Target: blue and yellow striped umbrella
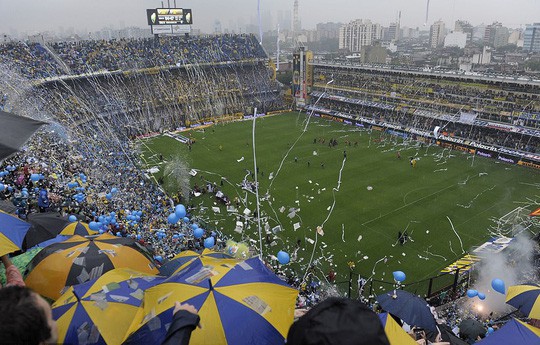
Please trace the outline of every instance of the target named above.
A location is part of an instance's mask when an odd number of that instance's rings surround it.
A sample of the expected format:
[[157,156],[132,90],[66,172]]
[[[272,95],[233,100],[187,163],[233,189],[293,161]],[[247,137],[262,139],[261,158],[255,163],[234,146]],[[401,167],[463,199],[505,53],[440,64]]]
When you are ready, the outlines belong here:
[[530,318],[540,319],[540,286],[533,284],[526,284],[522,285],[510,286],[506,295],[506,303],[513,306],[518,309]]
[[2,211],[0,211],[0,256],[11,253],[17,251],[21,249],[24,238],[30,226],[30,224],[21,220],[15,216],[9,214]]
[[172,276],[162,283],[146,290],[143,306],[133,323],[125,344],[160,344],[165,338],[167,325],[171,323],[175,301],[192,304],[199,310],[201,328],[195,329],[191,335],[191,344],[283,344],[289,328],[293,322],[295,303],[298,292],[276,276],[259,258],[255,257],[244,261],[228,259],[203,258],[196,260],[180,273]]
[[228,259],[232,259],[233,257],[229,255],[224,253],[211,250],[205,248],[201,253],[195,251],[189,250],[181,252],[175,256],[168,262],[159,268],[160,274],[166,276],[170,276],[180,271],[185,268],[191,263],[197,259],[203,258]]
[[527,345],[536,345],[540,344],[540,329],[525,323],[519,320],[513,318],[500,328],[500,329],[489,335],[480,341],[479,341],[474,344],[487,345],[508,345],[512,344]]
[[94,235],[98,234],[98,232],[90,229],[88,224],[84,222],[78,221],[77,222],[73,222],[69,223],[66,227],[61,230],[59,234],[62,235],[79,235],[81,236]]
[[96,280],[70,287],[53,305],[53,317],[57,322],[59,343],[78,344],[98,344],[119,345],[124,338],[142,302],[145,290],[166,279],[165,278],[144,273],[125,268],[120,268],[108,272]]
[[384,328],[385,333],[391,345],[417,345],[416,341],[414,341],[410,335],[401,327],[399,325],[388,313],[382,313],[378,315]]

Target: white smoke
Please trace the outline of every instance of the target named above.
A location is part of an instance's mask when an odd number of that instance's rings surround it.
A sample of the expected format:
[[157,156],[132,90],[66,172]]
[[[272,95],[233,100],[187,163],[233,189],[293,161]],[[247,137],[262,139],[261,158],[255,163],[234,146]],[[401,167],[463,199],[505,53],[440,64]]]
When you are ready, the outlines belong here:
[[517,235],[511,243],[508,248],[498,253],[492,253],[483,255],[481,262],[474,267],[474,273],[478,274],[470,288],[485,294],[486,298],[483,301],[476,297],[468,299],[469,308],[473,311],[480,315],[486,316],[493,312],[494,315],[502,315],[510,312],[515,309],[505,303],[505,295],[493,290],[491,283],[493,279],[498,278],[504,280],[506,292],[509,286],[532,282],[538,282],[538,277],[534,263],[534,256],[538,249],[538,245],[527,235],[529,234],[524,232]]

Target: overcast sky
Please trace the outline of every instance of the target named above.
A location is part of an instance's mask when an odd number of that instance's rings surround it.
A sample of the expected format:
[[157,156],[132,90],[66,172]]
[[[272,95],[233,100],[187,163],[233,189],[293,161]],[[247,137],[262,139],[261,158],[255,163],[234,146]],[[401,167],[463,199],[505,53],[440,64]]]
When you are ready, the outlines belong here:
[[[65,29],[72,27],[79,32],[94,31],[104,27],[120,28],[127,26],[146,27],[146,18],[145,9],[161,7],[161,1],[151,0],[0,0],[0,33],[10,33],[12,29],[31,34],[48,30],[58,31],[61,26]],[[413,27],[422,27],[425,21],[427,0],[299,0],[299,15],[304,29],[313,29],[319,22],[348,22],[355,19],[370,19],[384,26],[395,20],[400,9],[402,26]],[[468,20],[472,25],[487,24],[498,21],[509,27],[518,27],[535,22],[540,22],[540,0],[430,0],[428,26],[438,19],[445,21],[447,28],[453,29],[455,20],[460,19]],[[246,25],[252,23],[257,24],[257,0],[177,0],[177,7],[189,8],[193,10],[193,28],[200,29],[204,32],[212,32],[216,20],[220,20],[222,28],[245,30]],[[277,23],[278,11],[292,12],[294,0],[260,0],[260,5],[263,23],[274,28]],[[168,1],[163,1],[166,7]]]

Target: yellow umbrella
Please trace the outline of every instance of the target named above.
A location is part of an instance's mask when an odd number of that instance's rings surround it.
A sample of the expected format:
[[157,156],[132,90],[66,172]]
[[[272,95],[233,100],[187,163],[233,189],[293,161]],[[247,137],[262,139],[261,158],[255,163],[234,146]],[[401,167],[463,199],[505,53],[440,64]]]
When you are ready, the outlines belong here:
[[70,286],[83,283],[93,279],[99,278],[102,274],[115,268],[127,267],[150,274],[157,274],[158,270],[154,265],[150,253],[135,240],[104,234],[97,237],[86,238],[76,235],[62,242],[55,243],[46,247],[32,259],[28,266],[28,273],[25,280],[26,285],[42,295],[54,300],[58,299],[65,290]]
[[195,251],[189,250],[181,252],[172,258],[172,259],[162,266],[161,266],[159,270],[161,275],[170,276],[179,272],[188,266],[192,263],[197,259],[205,258],[226,259],[233,259],[233,257],[227,254],[221,252],[217,252],[206,248],[200,253]]
[[76,221],[78,222],[73,222],[68,224],[59,234],[62,235],[78,235],[82,236],[91,235],[96,235],[98,232],[90,229],[88,224],[80,221]]
[[388,313],[382,313],[378,315],[384,328],[385,333],[387,337],[390,342],[390,345],[417,345],[416,341],[414,341],[410,335],[401,327],[399,325]]
[[9,214],[2,211],[0,211],[0,256],[20,250],[22,246],[23,240],[30,226],[30,224],[21,220],[15,216]]
[[247,260],[204,258],[197,259],[180,273],[172,276],[162,283],[151,288],[146,291],[143,305],[131,327],[125,344],[159,344],[164,340],[166,333],[165,325],[170,324],[175,301],[192,304],[198,309],[201,320],[201,328],[195,329],[191,335],[191,344],[276,344],[284,342],[289,328],[293,321],[297,290],[290,287],[265,266],[259,258],[255,257]]
[[96,280],[71,287],[52,305],[53,318],[57,321],[58,333],[58,342],[75,344],[83,342],[114,345],[120,345],[143,300],[144,290],[164,280],[165,278],[147,274],[126,268],[122,268],[109,271]]
[[525,314],[530,318],[540,319],[540,286],[533,284],[526,284],[522,285],[509,286],[506,296],[506,303],[513,306],[518,309]]

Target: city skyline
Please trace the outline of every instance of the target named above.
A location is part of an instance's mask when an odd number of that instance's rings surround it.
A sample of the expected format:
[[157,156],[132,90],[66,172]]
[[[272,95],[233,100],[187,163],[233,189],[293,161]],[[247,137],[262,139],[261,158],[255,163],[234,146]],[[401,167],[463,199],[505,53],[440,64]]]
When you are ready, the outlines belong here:
[[[429,17],[426,22],[426,0],[408,0],[406,5],[400,0],[385,0],[354,3],[350,0],[335,0],[331,2],[315,0],[299,0],[299,16],[303,29],[314,29],[317,23],[334,22],[347,23],[356,19],[369,19],[384,26],[396,21],[401,10],[401,26],[429,30],[430,25],[439,20],[445,21],[447,28],[453,29],[455,20],[468,20],[472,25],[489,24],[497,21],[510,28],[517,28],[540,21],[540,0],[516,0],[511,2],[507,0],[430,0]],[[73,28],[75,32],[83,32],[96,31],[106,27],[117,29],[128,27],[147,27],[145,9],[171,5],[175,5],[173,1],[139,0],[116,0],[112,1],[98,0],[45,0],[41,1],[21,0],[16,1],[0,0],[0,12],[6,14],[0,22],[0,33],[9,34],[13,32],[32,34],[48,31],[58,32],[60,28]],[[213,32],[218,25],[223,30],[238,32],[245,32],[248,27],[258,26],[258,11],[257,0],[235,0],[231,2],[212,0],[201,2],[191,1],[176,1],[177,7],[189,8],[193,10],[193,29],[198,29],[206,33]],[[292,21],[293,0],[260,0],[260,9],[263,31],[277,27],[278,19]]]

